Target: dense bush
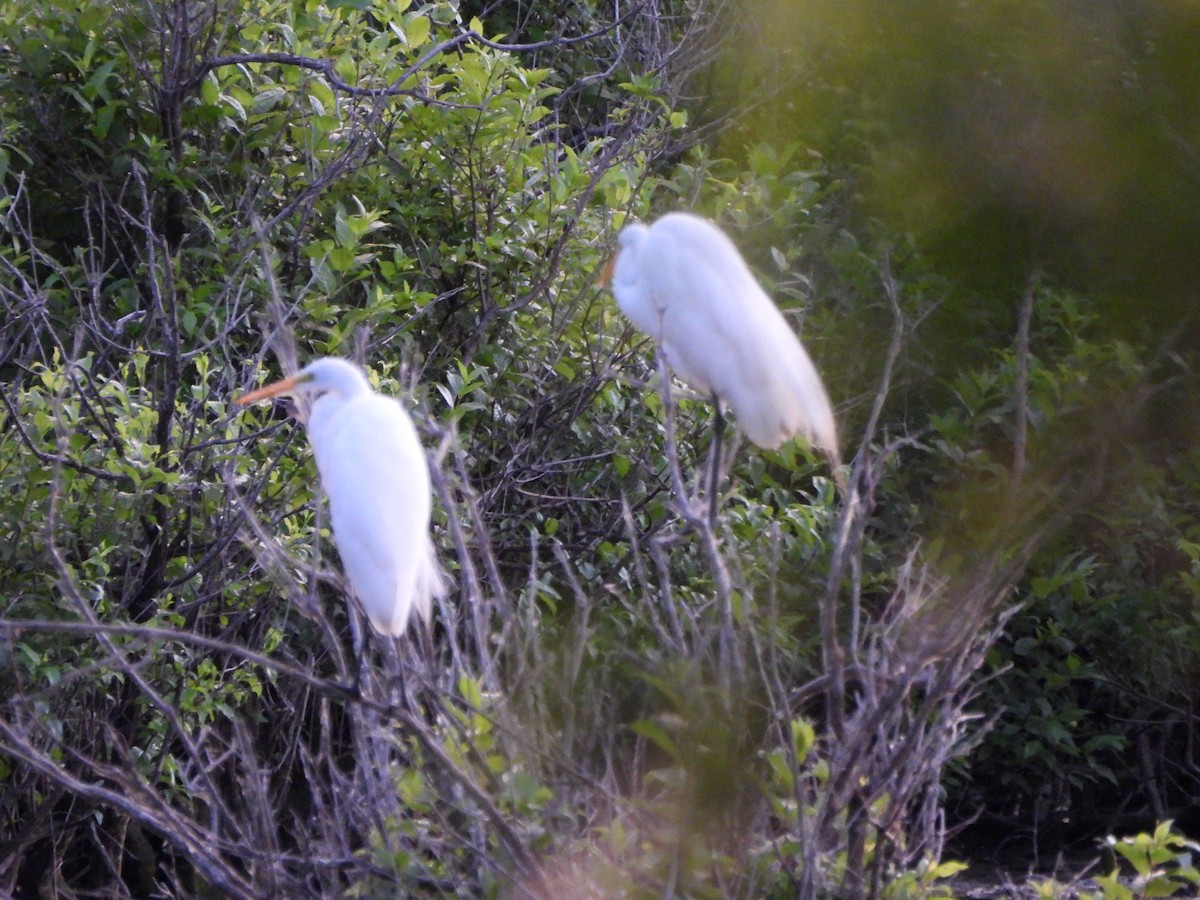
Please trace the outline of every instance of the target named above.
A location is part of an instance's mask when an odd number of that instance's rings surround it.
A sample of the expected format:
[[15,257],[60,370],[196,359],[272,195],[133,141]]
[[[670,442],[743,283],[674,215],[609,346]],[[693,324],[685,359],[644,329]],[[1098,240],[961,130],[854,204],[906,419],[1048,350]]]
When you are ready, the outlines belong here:
[[[200,3],[11,3],[0,12],[0,372],[0,582],[0,887],[21,896],[74,892],[243,896],[556,893],[706,896],[925,895],[957,867],[940,863],[946,810],[1006,816],[1009,828],[1061,820],[1085,794],[1108,812],[1166,818],[1196,795],[1193,710],[1198,638],[1195,422],[1191,348],[1112,319],[1129,287],[1019,255],[1016,277],[973,277],[966,256],[947,261],[954,216],[940,212],[932,234],[893,214],[877,147],[900,127],[819,64],[782,64],[761,103],[738,119],[720,104],[762,73],[719,54],[747,36],[704,3],[651,3],[618,20],[599,4]],[[704,483],[712,409],[676,386],[669,418],[652,349],[628,327],[597,281],[617,227],[683,206],[720,220],[795,324],[831,386],[852,471],[849,492],[803,446],[735,453],[716,528],[689,517],[671,482]],[[434,534],[456,588],[432,627],[393,645],[367,633],[346,598],[302,429],[281,410],[236,413],[229,399],[261,378],[326,353],[360,359],[378,388],[411,406],[429,450],[437,497]],[[779,114],[796,77],[839,119],[827,130]]]

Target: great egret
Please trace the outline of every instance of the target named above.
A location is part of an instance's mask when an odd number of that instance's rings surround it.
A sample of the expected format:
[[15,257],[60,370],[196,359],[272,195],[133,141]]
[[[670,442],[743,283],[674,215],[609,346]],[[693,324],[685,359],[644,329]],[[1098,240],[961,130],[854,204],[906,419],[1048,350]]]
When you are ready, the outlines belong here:
[[431,490],[425,459],[411,420],[398,401],[373,392],[361,368],[339,358],[319,358],[292,377],[280,380],[236,399],[240,406],[271,397],[307,393],[315,395],[307,427],[322,485],[330,501],[333,535],[349,580],[374,628],[384,635],[402,635],[413,609],[428,619],[432,598],[444,595],[446,588],[429,533]]
[[742,430],[755,445],[773,449],[799,434],[827,455],[838,477],[839,455],[836,425],[827,393],[811,360],[778,308],[765,294],[731,240],[715,224],[692,214],[676,212],[665,215],[649,226],[637,222],[624,227],[618,236],[619,250],[606,273],[618,304],[628,318],[659,345],[668,366],[694,388],[730,405]]

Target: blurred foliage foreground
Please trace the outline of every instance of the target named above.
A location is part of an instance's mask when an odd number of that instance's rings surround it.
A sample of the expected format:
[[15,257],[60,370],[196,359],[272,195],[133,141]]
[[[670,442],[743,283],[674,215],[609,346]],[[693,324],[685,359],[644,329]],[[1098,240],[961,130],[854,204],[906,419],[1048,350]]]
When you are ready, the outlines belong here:
[[[381,0],[16,2],[0,7],[0,803],[0,893],[22,896],[929,896],[962,867],[941,860],[949,832],[972,817],[1023,847],[1144,829],[1112,848],[1104,896],[1162,895],[1196,882],[1185,864],[1200,786],[1195,707],[1200,676],[1200,545],[1194,332],[1199,58],[1185,4],[1080,4],[920,3],[902,16],[879,4],[650,2],[620,15],[592,0],[526,5]],[[845,494],[801,447],[735,454],[716,527],[687,514],[683,497],[704,485],[711,411],[676,385],[667,396],[652,354],[594,282],[619,224],[683,206],[720,220],[793,320],[826,377],[854,465]],[[323,353],[363,360],[380,390],[408,399],[431,455],[437,543],[457,588],[430,628],[393,644],[370,635],[346,600],[307,444],[287,410],[234,413],[232,394]]]

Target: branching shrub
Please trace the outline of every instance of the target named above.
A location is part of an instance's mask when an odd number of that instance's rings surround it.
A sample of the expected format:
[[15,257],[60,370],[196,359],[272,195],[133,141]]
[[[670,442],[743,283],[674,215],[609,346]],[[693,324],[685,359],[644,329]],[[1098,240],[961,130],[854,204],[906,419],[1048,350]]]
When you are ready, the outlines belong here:
[[[1045,790],[1047,812],[1104,783],[1127,787],[1136,751],[1161,815],[1192,788],[1190,694],[1197,642],[1186,600],[1196,592],[1195,465],[1179,462],[1168,484],[1153,456],[1119,446],[1166,372],[1184,371],[1176,357],[1147,364],[1133,342],[1096,338],[1085,301],[1031,277],[1016,319],[992,306],[950,353],[943,343],[971,294],[926,257],[918,241],[859,215],[855,159],[829,160],[799,138],[734,146],[727,120],[694,101],[724,22],[709,3],[593,4],[132,2],[16,4],[0,9],[0,530],[0,891],[16,895],[453,896],[925,896],[946,878],[943,773],[956,771],[964,803],[990,803],[989,790]],[[674,385],[597,284],[616,226],[683,205],[714,217],[733,234],[826,373],[854,465],[846,491],[803,446],[732,451],[717,524],[690,512],[711,444],[711,406]],[[426,628],[391,643],[372,634],[347,598],[309,450],[287,409],[234,412],[229,399],[259,378],[327,353],[359,359],[377,388],[409,404],[429,451],[436,501],[433,535],[456,589]],[[1095,390],[1132,399],[1106,438],[1090,402]],[[1138,476],[1113,495],[1114,471]]]

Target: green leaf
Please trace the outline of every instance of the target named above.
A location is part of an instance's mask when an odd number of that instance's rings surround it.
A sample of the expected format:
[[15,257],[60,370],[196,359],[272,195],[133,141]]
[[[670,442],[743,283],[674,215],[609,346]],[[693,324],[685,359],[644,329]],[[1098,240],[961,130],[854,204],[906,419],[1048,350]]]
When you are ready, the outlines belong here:
[[92,135],[98,139],[104,139],[108,134],[115,116],[116,108],[113,104],[107,104],[99,109],[91,129]]
[[628,726],[633,732],[645,738],[674,759],[678,758],[679,754],[677,746],[674,741],[659,724],[650,720],[640,720]]
[[816,742],[816,733],[814,727],[807,719],[792,719],[791,726],[793,748],[797,762],[802,763],[807,760]]
[[428,41],[431,30],[431,24],[430,19],[423,15],[418,14],[406,17],[404,27],[404,33],[409,46],[414,49],[420,47]]
[[248,118],[243,104],[233,93],[221,94],[221,99],[224,104],[229,107],[236,118],[244,122]]
[[460,694],[467,705],[473,709],[477,710],[483,707],[483,700],[482,687],[479,681],[464,674],[459,679],[458,687]]
[[354,267],[355,263],[355,255],[352,249],[344,247],[336,247],[330,251],[328,258],[330,266],[336,271],[341,272],[347,271]]
[[1141,892],[1141,897],[1167,897],[1172,896],[1185,889],[1185,885],[1171,882],[1167,877],[1158,877],[1150,880],[1143,888]]
[[962,861],[948,860],[937,865],[930,873],[934,879],[943,879],[952,877],[968,869],[970,865]]
[[219,84],[214,74],[210,72],[200,83],[200,97],[202,102],[206,105],[216,105],[219,101],[220,95]]
[[251,114],[260,115],[274,109],[287,98],[287,90],[280,86],[272,86],[255,95],[251,109]]

